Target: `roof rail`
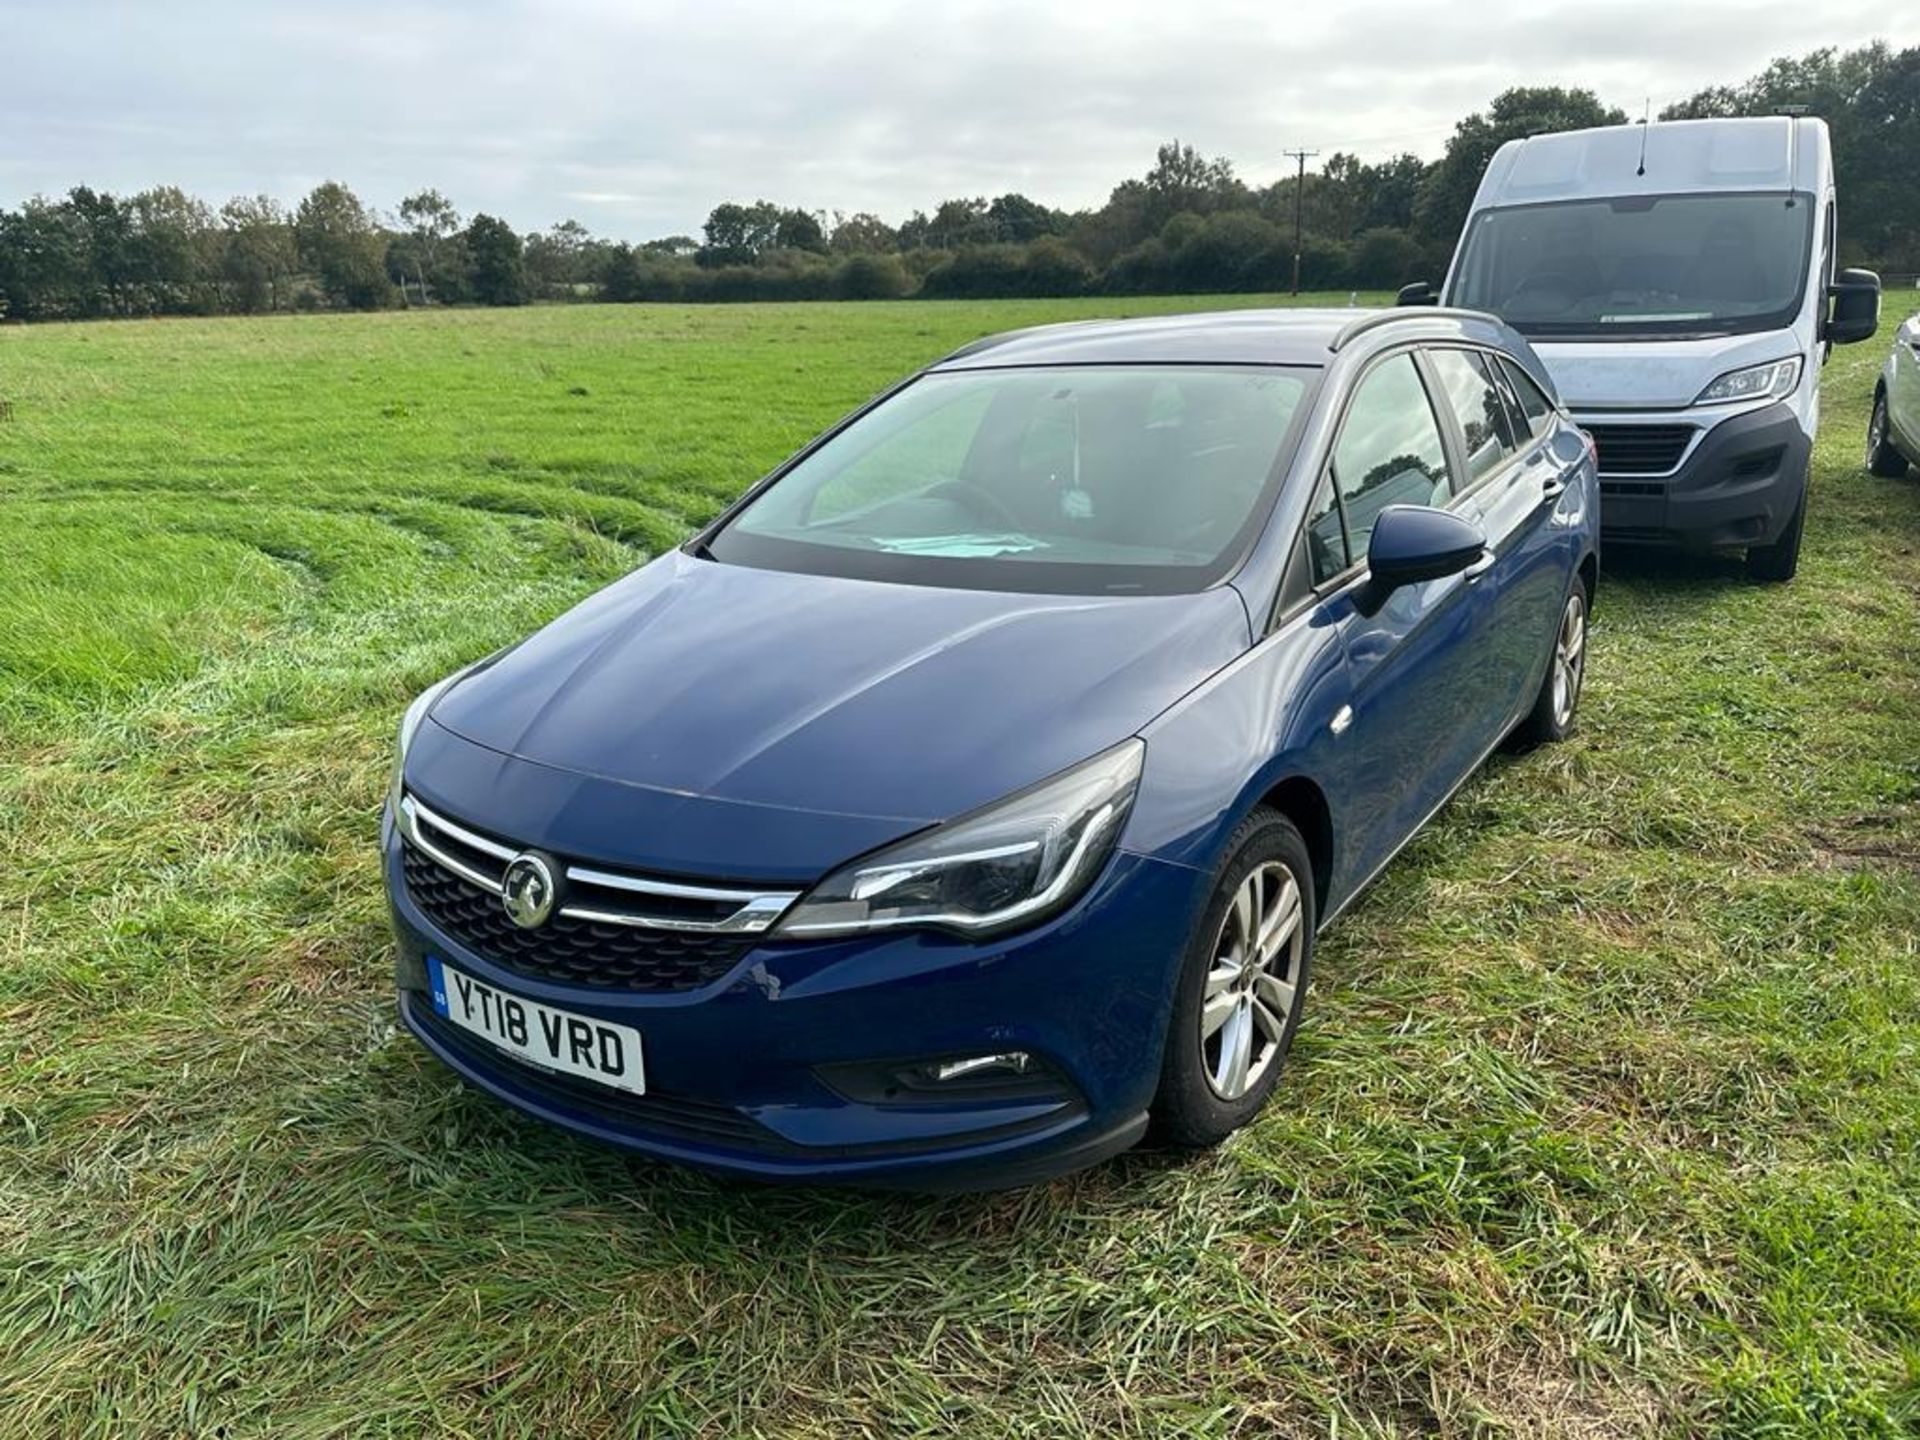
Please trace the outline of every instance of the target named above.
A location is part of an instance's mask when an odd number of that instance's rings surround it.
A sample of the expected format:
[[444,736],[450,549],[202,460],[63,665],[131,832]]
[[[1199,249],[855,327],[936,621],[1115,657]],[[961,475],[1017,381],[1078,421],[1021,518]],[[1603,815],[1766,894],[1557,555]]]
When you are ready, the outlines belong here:
[[1369,331],[1392,323],[1437,317],[1498,322],[1498,317],[1483,311],[1453,307],[1422,306],[1395,307],[1368,312],[1344,326],[1328,343],[1329,353],[1337,353],[1355,338]]

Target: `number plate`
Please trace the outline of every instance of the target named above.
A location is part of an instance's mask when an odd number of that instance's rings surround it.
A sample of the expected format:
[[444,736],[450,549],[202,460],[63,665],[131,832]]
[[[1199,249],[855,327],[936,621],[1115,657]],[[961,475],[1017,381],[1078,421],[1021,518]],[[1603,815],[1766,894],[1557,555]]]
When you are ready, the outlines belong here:
[[634,1028],[580,1015],[505,992],[429,955],[427,962],[434,1010],[449,1022],[481,1037],[498,1048],[540,1068],[637,1094],[646,1093],[640,1035]]

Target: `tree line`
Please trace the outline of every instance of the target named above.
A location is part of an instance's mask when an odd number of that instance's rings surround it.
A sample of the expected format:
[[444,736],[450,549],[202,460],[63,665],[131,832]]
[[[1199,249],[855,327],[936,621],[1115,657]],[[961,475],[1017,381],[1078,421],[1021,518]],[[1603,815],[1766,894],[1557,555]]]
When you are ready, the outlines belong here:
[[[676,234],[635,245],[597,237],[573,219],[524,236],[494,215],[461,216],[448,198],[429,188],[381,216],[338,181],[320,184],[290,211],[270,196],[238,197],[217,209],[171,186],[119,197],[79,186],[60,199],[37,197],[0,214],[0,316],[23,320],[573,300],[678,301],[1001,297],[1279,290],[1292,281],[1298,216],[1300,283],[1312,290],[1387,288],[1442,272],[1486,164],[1500,144],[1518,136],[1627,121],[1586,88],[1512,88],[1458,124],[1437,162],[1405,154],[1374,164],[1336,152],[1315,172],[1262,186],[1245,183],[1225,157],[1207,157],[1177,139],[1161,146],[1145,175],[1120,182],[1100,208],[1069,213],[1020,194],[946,200],[893,226],[872,213],[832,214],[762,201],[716,205],[698,237]],[[1920,154],[1920,46],[1897,52],[1881,43],[1778,60],[1743,84],[1710,88],[1661,113],[1665,119],[1764,114],[1799,105],[1829,121],[1841,180],[1842,258],[1897,272],[1920,272],[1920,187],[1913,183],[1912,157]]]

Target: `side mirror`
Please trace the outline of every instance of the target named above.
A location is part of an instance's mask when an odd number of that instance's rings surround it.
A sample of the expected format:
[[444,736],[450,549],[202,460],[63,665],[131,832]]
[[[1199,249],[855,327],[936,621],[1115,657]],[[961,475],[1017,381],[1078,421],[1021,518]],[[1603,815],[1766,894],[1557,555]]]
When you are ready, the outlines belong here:
[[1481,525],[1449,511],[1421,505],[1399,504],[1385,507],[1377,517],[1368,544],[1367,561],[1369,572],[1368,588],[1376,600],[1383,600],[1393,589],[1466,571],[1487,553],[1486,535]]
[[1828,288],[1831,304],[1830,313],[1822,328],[1822,338],[1833,344],[1847,344],[1863,341],[1874,335],[1878,326],[1882,282],[1876,272],[1852,268],[1841,270]]
[[1420,281],[1402,286],[1397,293],[1396,303],[1400,306],[1430,306],[1438,304],[1438,298],[1430,282]]

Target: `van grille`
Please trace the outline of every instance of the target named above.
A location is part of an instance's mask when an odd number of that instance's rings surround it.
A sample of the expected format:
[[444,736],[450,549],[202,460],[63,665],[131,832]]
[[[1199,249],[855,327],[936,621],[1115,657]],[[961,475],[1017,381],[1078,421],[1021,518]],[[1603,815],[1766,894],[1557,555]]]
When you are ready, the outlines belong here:
[[1598,453],[1598,467],[1601,475],[1661,475],[1676,468],[1695,432],[1693,427],[1685,425],[1655,425],[1599,424],[1584,427],[1593,435]]

